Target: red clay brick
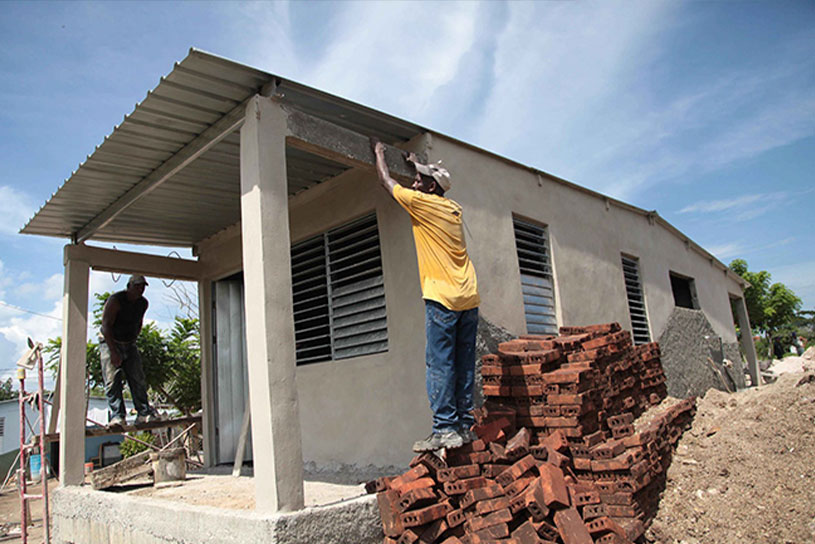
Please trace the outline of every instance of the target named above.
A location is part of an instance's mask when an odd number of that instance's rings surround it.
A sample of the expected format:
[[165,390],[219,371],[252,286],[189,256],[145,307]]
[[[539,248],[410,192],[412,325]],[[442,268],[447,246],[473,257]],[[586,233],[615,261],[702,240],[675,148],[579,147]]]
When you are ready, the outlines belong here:
[[390,483],[393,479],[393,477],[381,477],[374,480],[370,481],[365,484],[366,493],[371,494],[376,493],[383,492],[390,489]]
[[435,476],[438,471],[447,467],[447,463],[445,461],[435,454],[430,452],[424,452],[414,457],[410,463],[410,467],[414,468],[420,464],[426,467],[431,475]]
[[400,495],[405,494],[417,489],[433,487],[437,483],[432,478],[428,477],[424,477],[417,480],[414,480],[407,483],[400,487],[397,487],[391,484],[392,488],[397,491]]
[[421,489],[416,489],[402,495],[399,500],[398,506],[399,512],[404,512],[408,510],[417,508],[428,505],[436,500],[437,496],[435,492],[432,488],[419,488]]
[[624,530],[612,520],[608,517],[600,517],[585,524],[591,535],[600,535],[611,532],[624,537],[626,536]]
[[404,528],[398,508],[399,495],[397,491],[393,490],[389,490],[377,494],[377,499],[384,532],[387,537],[399,537],[404,530]]
[[484,487],[489,484],[484,477],[473,477],[475,478],[462,479],[451,482],[444,482],[443,486],[444,492],[448,495],[454,495],[465,494],[468,490]]
[[457,527],[465,522],[466,518],[465,514],[462,508],[451,511],[447,514],[445,519],[449,528]]
[[470,532],[474,533],[492,526],[504,523],[509,523],[512,519],[512,515],[508,508],[506,509],[500,510],[481,517],[475,517],[465,522],[465,529]]
[[609,515],[607,509],[608,505],[600,503],[601,504],[589,504],[584,506],[582,512],[582,516],[584,520],[590,520],[597,517]]
[[537,478],[532,475],[522,477],[516,480],[504,488],[504,492],[507,496],[511,498],[517,495],[525,490],[529,485],[532,482]]
[[490,484],[489,485],[467,491],[461,499],[459,503],[460,507],[464,509],[480,501],[490,499],[504,495],[504,490],[499,484]]
[[478,538],[481,542],[502,539],[509,536],[509,528],[507,523],[500,523],[475,532],[474,536]]
[[445,518],[440,518],[434,522],[422,532],[419,538],[419,544],[432,544],[438,541],[439,537],[449,528]]
[[391,483],[391,488],[397,489],[402,487],[406,484],[428,475],[430,472],[426,466],[422,465],[417,465],[401,475],[395,478]]
[[583,521],[575,508],[569,508],[555,513],[554,518],[555,523],[561,538],[565,544],[594,544],[593,540]]
[[439,471],[437,475],[438,482],[450,482],[462,479],[475,477],[480,475],[481,471],[480,466],[476,464],[466,465],[446,468]]
[[529,470],[537,466],[538,464],[537,460],[530,455],[527,455],[499,474],[496,480],[505,488],[515,480],[519,478]]
[[545,504],[549,507],[568,507],[570,504],[569,494],[567,489],[562,470],[548,463],[543,463],[538,469],[540,476],[539,480],[542,491]]
[[510,498],[505,496],[490,499],[486,499],[475,504],[475,511],[477,515],[484,515],[499,510],[509,508]]
[[420,509],[407,512],[401,515],[401,521],[404,527],[414,527],[427,524],[444,517],[453,509],[448,501],[447,501]]
[[397,544],[415,544],[419,539],[419,532],[414,529],[408,529],[396,540]]
[[486,443],[497,441],[506,436],[506,432],[511,426],[511,421],[507,418],[503,417],[483,425],[476,425],[473,429],[477,436]]

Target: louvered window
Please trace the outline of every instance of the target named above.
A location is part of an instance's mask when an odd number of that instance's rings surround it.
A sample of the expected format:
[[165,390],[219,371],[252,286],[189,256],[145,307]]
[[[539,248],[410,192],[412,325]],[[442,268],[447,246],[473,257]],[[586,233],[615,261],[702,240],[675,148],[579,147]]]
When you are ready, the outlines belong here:
[[635,345],[638,345],[650,342],[650,336],[646,309],[643,292],[640,279],[638,262],[637,259],[622,255],[622,266],[632,327],[632,334]]
[[380,352],[388,350],[384,285],[378,229],[376,216],[372,214],[361,219],[301,242],[292,247],[292,273],[297,364],[304,364],[321,361],[341,359]]
[[557,334],[558,330],[555,309],[555,297],[548,239],[548,233],[546,227],[531,223],[517,218],[513,218],[516,247],[520,270],[524,307],[528,334]]
[[2,437],[4,436],[5,426],[5,417],[0,417],[0,437]]

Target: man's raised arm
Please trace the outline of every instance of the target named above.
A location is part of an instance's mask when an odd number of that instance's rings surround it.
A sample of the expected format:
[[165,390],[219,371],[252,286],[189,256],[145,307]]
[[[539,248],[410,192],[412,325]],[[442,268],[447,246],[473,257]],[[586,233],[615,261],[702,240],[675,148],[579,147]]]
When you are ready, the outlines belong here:
[[376,169],[379,180],[382,186],[387,190],[389,194],[393,195],[393,190],[397,183],[389,174],[389,170],[385,161],[384,155],[385,145],[380,141],[373,139],[371,141],[373,151],[376,158]]

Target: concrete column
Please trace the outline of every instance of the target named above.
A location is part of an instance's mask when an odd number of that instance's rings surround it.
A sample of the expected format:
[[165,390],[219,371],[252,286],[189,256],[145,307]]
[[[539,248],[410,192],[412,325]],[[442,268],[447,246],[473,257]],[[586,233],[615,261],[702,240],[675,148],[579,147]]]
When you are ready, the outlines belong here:
[[295,371],[295,350],[291,277],[288,199],[285,152],[286,115],[271,98],[256,96],[247,106],[245,122],[241,130],[241,210],[242,250],[245,292],[246,332],[256,506],[257,510],[269,512],[298,510],[304,507],[302,448]]
[[741,333],[741,345],[747,359],[748,365],[748,371],[751,378],[751,383],[754,387],[760,384],[759,370],[753,337],[745,302],[743,297],[738,297],[733,299],[732,305],[735,311]]
[[61,390],[59,408],[60,419],[59,424],[60,443],[59,466],[59,478],[62,486],[81,485],[84,480],[85,436],[85,394],[87,325],[89,279],[89,266],[87,262],[65,258],[63,309],[63,326],[61,356]]
[[204,464],[207,468],[215,465],[215,446],[216,442],[213,375],[212,340],[212,282],[208,280],[200,280],[198,284],[199,314],[199,326],[201,354],[201,379],[202,421]]

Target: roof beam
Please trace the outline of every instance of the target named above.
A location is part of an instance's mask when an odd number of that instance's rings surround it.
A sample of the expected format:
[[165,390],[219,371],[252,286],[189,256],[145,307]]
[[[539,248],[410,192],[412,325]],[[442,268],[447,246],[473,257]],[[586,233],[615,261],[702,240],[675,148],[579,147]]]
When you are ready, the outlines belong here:
[[89,246],[82,244],[66,245],[64,251],[64,261],[72,260],[86,262],[93,270],[117,273],[132,274],[138,274],[153,277],[190,281],[198,281],[203,275],[203,266],[199,261],[181,258],[176,258]]
[[[372,168],[375,163],[375,157],[371,147],[369,137],[297,110],[285,108],[288,112],[287,123],[288,127],[287,144],[306,151],[352,167]],[[415,169],[405,160],[403,150],[386,145],[385,157],[391,176],[409,180],[415,176]],[[426,161],[422,153],[416,153],[420,161]]]
[[188,165],[231,133],[240,128],[244,120],[247,100],[235,107],[168,159],[160,166],[150,173],[74,234],[74,243],[80,243],[90,238],[98,231],[107,225],[120,214],[140,199],[154,190]]

